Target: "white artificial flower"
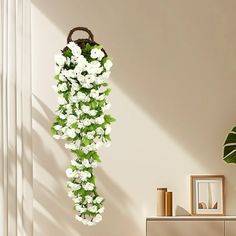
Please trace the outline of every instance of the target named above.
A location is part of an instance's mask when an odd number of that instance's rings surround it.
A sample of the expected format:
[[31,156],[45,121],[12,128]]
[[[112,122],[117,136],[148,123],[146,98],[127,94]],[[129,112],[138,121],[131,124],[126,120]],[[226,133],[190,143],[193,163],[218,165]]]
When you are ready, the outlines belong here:
[[85,158],[82,162],[83,165],[87,168],[91,167],[91,166],[88,160],[86,159]]
[[58,102],[60,105],[64,105],[68,103],[67,102],[65,98],[61,96],[58,97]]
[[77,183],[74,183],[70,181],[69,180],[67,184],[68,186],[68,187],[74,191],[79,190],[81,187],[81,185]]
[[85,105],[84,104],[81,108],[81,110],[85,113],[89,113],[90,109],[90,107]]
[[97,117],[95,120],[95,123],[100,124],[100,125],[104,123],[105,121],[103,116],[99,116],[101,117]]
[[86,67],[86,69],[88,73],[93,75],[96,74],[100,74],[103,70],[102,66],[101,68],[101,63],[98,61],[93,61],[89,63],[88,63]]
[[67,104],[66,107],[66,111],[67,115],[71,114],[72,112],[72,108],[71,104]]
[[96,225],[95,224],[95,223],[91,221],[87,221],[87,225],[90,226]]
[[87,138],[91,140],[94,139],[95,131],[92,131],[87,133]]
[[84,102],[89,102],[90,100],[89,96],[87,96],[84,98]]
[[69,197],[71,198],[75,197],[74,192],[73,191],[69,191],[68,194]]
[[62,119],[63,120],[67,118],[67,116],[63,114],[61,114],[59,115],[60,119]]
[[103,78],[99,76],[97,78],[96,76],[95,83],[95,84],[100,85],[104,83],[105,82]]
[[74,202],[75,203],[80,203],[82,201],[82,197],[80,196],[78,196],[72,199]]
[[97,198],[94,200],[95,205],[96,203],[99,204],[104,200],[103,198],[98,196],[99,197],[95,197]]
[[108,71],[110,70],[113,64],[111,60],[107,60],[104,64],[105,69]]
[[84,146],[86,147],[82,147],[82,150],[86,155],[90,150],[89,146]]
[[66,131],[66,135],[71,138],[75,138],[76,136],[76,134],[75,129],[67,129]]
[[78,91],[77,96],[79,100],[79,101],[83,101],[85,99],[86,95],[85,93],[79,92]]
[[97,211],[98,210],[96,205],[88,207],[88,211],[93,212],[91,213],[96,213]]
[[83,213],[87,211],[87,209],[77,204],[75,206],[76,211],[80,211],[78,212]]
[[92,89],[90,93],[90,97],[95,98],[93,99],[97,99],[99,96],[99,91],[94,89]]
[[[70,94],[71,96],[75,96],[76,94],[76,92],[73,86],[71,88]],[[74,81],[73,83],[75,84]]]
[[80,47],[73,42],[69,42],[71,43],[67,44],[67,47],[71,49],[73,55],[77,57],[79,57],[81,55],[81,51],[82,52]]
[[66,174],[68,178],[78,178],[79,174],[75,171],[74,171],[70,168],[69,167],[66,171]]
[[56,129],[57,131],[62,129],[62,126],[60,125],[55,125],[54,127],[55,131]]
[[108,79],[111,73],[110,71],[105,71],[105,72],[101,74],[101,78],[106,79],[104,80]]
[[76,214],[75,219],[78,220],[80,222],[82,222],[83,218],[77,215]]
[[91,121],[88,119],[84,119],[83,121],[83,125],[86,126],[87,126],[91,125]]
[[[84,124],[82,122],[78,122],[77,125],[79,129],[80,127],[80,129],[84,128]],[[80,134],[83,135],[83,133]]]
[[105,208],[103,207],[101,207],[97,212],[101,214],[104,212]]
[[96,80],[96,76],[89,74],[85,76],[85,81],[88,83],[92,83]]
[[100,101],[103,100],[104,100],[105,96],[105,94],[102,94],[96,99]]
[[89,152],[90,151],[96,151],[97,149],[97,147],[95,143],[90,144],[92,145],[88,145]]
[[77,70],[82,70],[80,69],[84,70],[88,62],[87,62],[86,58],[82,55],[81,55],[77,57],[76,61],[77,65],[75,69],[77,68]]
[[72,55],[70,59],[70,61],[72,64],[76,64],[77,60],[78,57],[77,57],[73,55]]
[[96,59],[100,60],[98,61],[102,60],[102,59],[105,55],[103,51],[101,49],[95,48],[91,50],[91,55],[90,53],[91,58]]
[[82,181],[86,181],[87,179],[91,177],[91,173],[87,171],[83,171],[81,172],[80,173],[80,177]]
[[77,109],[79,110],[75,110],[75,112],[78,117],[79,119],[79,117],[82,113],[81,110]]
[[76,76],[75,71],[71,69],[69,70],[64,70],[62,71],[62,75],[68,79],[71,78],[75,78]]
[[67,118],[67,124],[70,125],[76,122],[77,122],[77,117],[73,115],[69,115]]
[[66,79],[64,75],[62,74],[59,75],[59,80],[62,81],[66,81]]
[[78,168],[82,165],[80,164],[75,160],[72,159],[71,161],[71,165]]
[[85,198],[86,202],[90,204],[91,202],[92,204],[93,198],[90,196],[89,195],[85,196]]
[[84,190],[88,191],[92,191],[94,188],[94,184],[92,183],[86,182],[88,183],[84,184],[83,185]]
[[76,150],[77,149],[77,145],[73,143],[68,143],[70,144],[66,143],[65,146],[66,149],[72,150]]
[[110,125],[106,125],[105,128],[106,128],[105,131],[106,136],[107,135],[111,133],[111,126]]
[[54,135],[52,136],[56,139],[60,139],[62,137],[59,135]]
[[76,91],[80,90],[79,89],[79,84],[77,83],[72,83],[72,88]]
[[58,84],[58,91],[60,91],[64,92],[68,90],[67,84],[65,83],[61,83],[63,84]]
[[111,104],[109,103],[107,103],[103,108],[102,106],[102,111],[105,112],[105,111],[110,109],[111,108]]
[[102,216],[99,214],[98,214],[94,217],[93,222],[98,223],[102,220]]
[[80,222],[82,222],[83,218],[81,216],[77,215],[76,214],[75,219],[78,220]]
[[58,54],[56,55],[55,56],[55,61],[58,66],[63,66],[65,64],[66,60],[66,59],[62,54]]
[[92,169],[93,168],[96,168],[98,166],[98,162],[97,161],[93,161],[91,164]]
[[71,62],[70,58],[68,56],[66,59],[66,65],[69,66]]
[[93,85],[87,81],[86,82],[81,84],[81,86],[85,88],[90,89],[94,86]]
[[77,80],[78,80],[80,84],[86,83],[86,77],[83,75],[79,75],[81,76],[77,76]]
[[88,114],[91,116],[96,116],[97,112],[96,110],[90,110]]
[[76,96],[70,96],[69,99],[72,103],[78,103],[79,101],[78,97]]
[[99,149],[103,144],[103,143],[99,141],[99,142],[96,143],[96,149]]
[[99,126],[96,130],[96,133],[99,135],[103,135],[104,134],[104,130],[100,127]]

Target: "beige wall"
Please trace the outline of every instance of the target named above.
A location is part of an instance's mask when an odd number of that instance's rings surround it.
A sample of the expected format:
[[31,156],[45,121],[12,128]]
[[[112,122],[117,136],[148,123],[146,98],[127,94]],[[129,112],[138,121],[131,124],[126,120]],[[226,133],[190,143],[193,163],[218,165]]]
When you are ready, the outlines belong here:
[[[156,186],[166,186],[174,192],[175,206],[178,214],[185,210],[189,211],[189,174],[224,174],[226,178],[226,214],[236,214],[236,180],[236,165],[226,165],[222,160],[222,146],[228,131],[235,125],[236,113],[235,91],[236,83],[236,49],[235,14],[236,2],[232,0],[178,0],[138,0],[116,1],[101,0],[97,1],[67,0],[32,0],[32,46],[33,68],[33,129],[35,216],[35,236],[53,235],[64,236],[70,235],[95,236],[143,236],[145,231],[145,217],[155,214]],[[66,195],[65,183],[66,179],[64,172],[69,163],[70,155],[63,149],[63,144],[53,140],[49,133],[49,128],[53,120],[53,112],[56,108],[56,96],[51,88],[53,82],[54,54],[64,47],[68,31],[73,27],[78,25],[87,26],[94,32],[97,41],[103,44],[110,55],[114,57],[114,67],[111,80],[113,91],[111,98],[113,106],[112,113],[118,120],[113,126],[113,142],[111,148],[102,150],[103,163],[97,171],[99,190],[106,198],[106,210],[103,223],[94,228],[87,228],[75,221],[71,201]]]

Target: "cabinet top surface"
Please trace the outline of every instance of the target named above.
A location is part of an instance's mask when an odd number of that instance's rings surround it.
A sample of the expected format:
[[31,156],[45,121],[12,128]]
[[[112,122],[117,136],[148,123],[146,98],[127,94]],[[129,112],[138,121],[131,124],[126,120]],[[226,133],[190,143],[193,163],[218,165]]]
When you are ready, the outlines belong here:
[[174,216],[168,217],[164,216],[156,217],[158,216],[154,216],[152,217],[147,217],[146,220],[149,221],[236,221],[236,216]]

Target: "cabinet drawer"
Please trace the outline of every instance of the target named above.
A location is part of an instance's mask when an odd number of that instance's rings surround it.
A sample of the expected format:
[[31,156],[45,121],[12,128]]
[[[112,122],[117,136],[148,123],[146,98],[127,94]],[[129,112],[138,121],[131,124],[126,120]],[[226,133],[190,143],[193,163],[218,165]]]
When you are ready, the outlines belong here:
[[[147,221],[147,236],[224,236],[224,221]],[[233,236],[233,233],[232,235],[226,235],[229,236]],[[234,236],[236,236],[236,234],[234,234]]]
[[236,221],[226,221],[225,224],[225,234],[226,232],[225,236],[236,236]]

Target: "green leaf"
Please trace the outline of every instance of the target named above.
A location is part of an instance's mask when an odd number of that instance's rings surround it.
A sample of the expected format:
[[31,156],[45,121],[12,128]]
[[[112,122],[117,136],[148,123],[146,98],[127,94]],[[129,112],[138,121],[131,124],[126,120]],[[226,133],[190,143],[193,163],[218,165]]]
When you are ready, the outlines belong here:
[[71,49],[68,48],[66,51],[65,50],[63,54],[65,57],[69,57],[69,59],[72,55],[72,53]]
[[110,115],[105,115],[104,118],[106,122],[110,124],[111,123],[116,121],[117,120]]
[[58,132],[54,129],[53,125],[50,130],[51,130],[52,135],[56,135],[57,133]]
[[92,156],[94,160],[95,160],[100,163],[101,161],[101,160],[99,156],[95,151]]
[[106,135],[104,136],[105,138],[106,139],[110,141],[111,141],[111,139],[110,135]]
[[77,129],[78,128],[78,124],[77,123],[73,123],[71,126],[71,128]]
[[230,163],[235,163],[236,165],[236,127],[234,127],[230,133],[228,135],[224,144],[224,158],[223,158],[225,162]]
[[97,103],[94,99],[90,104],[90,106],[92,109],[96,109],[97,105]]
[[109,88],[105,90],[104,94],[107,96],[110,94],[111,90],[111,88]]
[[87,53],[91,51],[92,47],[89,43],[86,43],[86,46],[81,50],[85,53]]
[[90,140],[86,137],[84,136],[81,141],[82,141],[82,143],[86,146],[90,144]]
[[99,101],[99,106],[102,107],[105,105],[105,100],[101,100],[103,101]]
[[53,78],[58,81],[59,81],[59,75],[57,75]]
[[104,57],[102,60],[102,65],[104,65],[105,64],[107,60],[113,61],[113,58],[111,57]]

